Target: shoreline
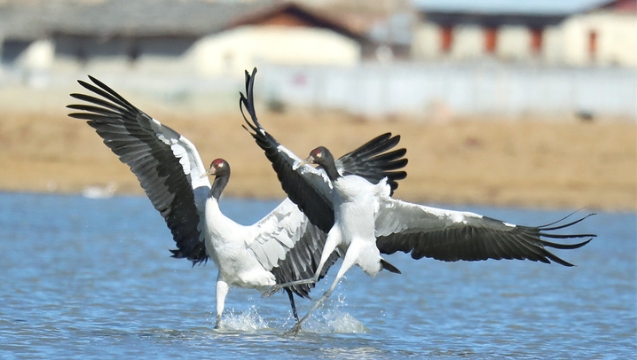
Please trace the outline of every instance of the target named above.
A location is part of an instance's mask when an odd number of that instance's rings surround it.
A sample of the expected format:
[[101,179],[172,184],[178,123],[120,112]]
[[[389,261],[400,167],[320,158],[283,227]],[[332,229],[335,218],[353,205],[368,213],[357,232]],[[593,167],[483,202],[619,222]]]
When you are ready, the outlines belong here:
[[[405,118],[375,121],[335,112],[321,112],[297,110],[282,114],[264,112],[260,117],[261,124],[281,143],[302,158],[314,146],[325,145],[338,157],[385,131],[403,136],[398,146],[407,148],[407,179],[400,181],[394,198],[425,204],[458,204],[547,209],[576,209],[637,212],[637,125],[633,122],[610,121],[580,122],[574,120],[554,121],[538,118],[519,120],[495,119],[456,119],[440,123],[420,122]],[[103,187],[110,183],[116,184],[115,195],[143,195],[142,191],[135,177],[102,142],[90,127],[78,120],[67,118],[66,113],[36,112],[15,112],[7,114],[0,124],[0,166],[4,169],[0,181],[0,191],[78,193],[90,186]],[[270,165],[252,139],[240,126],[242,120],[240,114],[176,114],[152,115],[196,144],[206,166],[216,157],[224,157],[231,165],[232,175],[224,196],[237,198],[281,199],[285,196]]]
[[[526,210],[551,211],[564,211],[576,213],[592,212],[619,213],[637,214],[637,209],[608,207],[604,208],[584,207],[580,208],[568,205],[546,206],[523,202],[519,203],[494,204],[490,203],[456,202],[450,202],[446,201],[438,202],[420,201],[416,199],[403,198],[394,194],[394,198],[426,206],[451,209],[457,207],[476,207],[497,208],[504,209],[508,208]],[[143,191],[135,192],[118,192],[104,197],[100,196],[95,197],[91,196],[85,196],[82,191],[77,192],[73,191],[69,192],[29,190],[10,190],[0,189],[0,193],[11,194],[22,194],[44,196],[82,196],[88,199],[95,200],[101,200],[122,197],[132,197],[147,198]],[[249,195],[248,196],[224,193],[221,198],[223,203],[223,199],[248,200],[280,202],[284,199],[285,193],[278,197],[265,197]]]

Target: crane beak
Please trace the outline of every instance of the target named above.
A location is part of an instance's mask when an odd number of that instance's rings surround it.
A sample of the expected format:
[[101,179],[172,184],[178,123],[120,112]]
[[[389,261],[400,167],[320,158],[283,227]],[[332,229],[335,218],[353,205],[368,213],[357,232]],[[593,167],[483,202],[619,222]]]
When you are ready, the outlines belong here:
[[212,167],[211,168],[200,176],[200,178],[206,178],[204,177],[215,175],[216,171],[216,168]]
[[298,163],[293,166],[293,170],[295,171],[297,170],[304,165],[311,164],[315,163],[314,162],[314,158],[311,156],[308,157],[308,158]]

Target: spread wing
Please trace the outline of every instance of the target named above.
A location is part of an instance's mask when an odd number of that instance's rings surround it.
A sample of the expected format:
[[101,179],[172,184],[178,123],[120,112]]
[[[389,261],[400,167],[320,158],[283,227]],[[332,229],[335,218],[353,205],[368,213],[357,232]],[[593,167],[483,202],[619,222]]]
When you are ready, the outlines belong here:
[[[307,218],[290,199],[285,199],[282,203],[259,222],[252,226],[257,236],[248,246],[253,252],[256,258],[265,269],[271,271],[279,284],[312,277],[319,263],[327,235],[317,227],[311,224]],[[328,259],[319,277],[323,278],[331,266],[342,254],[339,250],[335,250]],[[309,297],[309,291],[315,284],[307,284],[290,287],[297,295],[304,297]]]
[[[246,71],[246,95],[241,94],[240,105],[247,127],[244,125],[265,153],[277,175],[283,189],[291,200],[304,212],[311,222],[327,233],[334,224],[334,212],[332,204],[332,185],[323,170],[306,165],[294,170],[293,166],[302,160],[279,143],[262,127],[257,118],[254,106],[253,95],[253,90],[256,68],[251,75]],[[336,161],[337,168],[342,175],[358,175],[375,184],[386,177],[393,191],[398,185],[397,181],[405,178],[407,174],[403,171],[396,171],[407,165],[407,159],[403,158],[406,152],[405,148],[391,151],[398,143],[401,137],[386,133],[375,138]],[[245,116],[244,109],[248,112],[250,119]]]
[[154,207],[160,212],[172,234],[178,248],[171,251],[176,258],[187,258],[195,264],[207,261],[204,237],[203,205],[210,188],[208,177],[200,178],[205,169],[195,146],[188,140],[175,131],[159,122],[137,108],[99,80],[89,76],[93,84],[82,81],[78,81],[81,86],[93,93],[93,95],[71,94],[73,98],[83,101],[83,104],[68,105],[68,108],[81,111],[69,114],[70,117],[88,121],[88,125],[94,128],[103,141],[136,176]]
[[[382,253],[391,254],[400,251],[411,254],[414,259],[425,257],[446,261],[456,261],[461,260],[472,261],[492,259],[513,259],[537,261],[548,263],[553,261],[566,266],[574,266],[547,250],[547,247],[559,249],[575,249],[587,244],[596,234],[557,234],[553,232],[576,224],[592,214],[568,223],[557,225],[565,219],[549,224],[535,227],[519,226],[473,213],[447,210],[423,206],[385,197],[381,201],[376,223],[377,246]],[[548,241],[542,238],[554,239],[591,238],[583,242],[572,244],[565,244]]]

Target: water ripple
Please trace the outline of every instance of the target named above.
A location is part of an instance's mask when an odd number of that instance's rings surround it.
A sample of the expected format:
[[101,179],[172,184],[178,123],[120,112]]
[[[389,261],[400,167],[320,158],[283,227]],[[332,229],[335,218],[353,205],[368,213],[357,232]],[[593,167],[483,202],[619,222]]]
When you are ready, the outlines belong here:
[[[5,280],[0,288],[0,358],[142,358],[165,359],[179,357],[229,358],[264,357],[392,359],[397,358],[627,358],[637,353],[637,217],[633,214],[600,214],[578,225],[578,231],[599,233],[599,237],[582,249],[559,254],[579,266],[575,268],[516,261],[492,261],[472,263],[447,263],[428,260],[415,261],[397,253],[390,261],[403,271],[403,275],[380,273],[374,280],[357,269],[350,271],[326,304],[312,315],[297,338],[282,335],[295,324],[284,293],[263,300],[254,290],[231,289],[221,330],[215,330],[214,264],[193,267],[186,261],[171,259],[168,249],[174,247],[169,230],[144,197],[119,197],[103,200],[90,200],[77,196],[0,194],[0,268]],[[520,223],[547,223],[567,212],[547,212],[515,209],[473,208],[469,210]],[[269,202],[225,199],[224,212],[248,224],[268,212],[276,204]],[[312,294],[317,299],[334,277],[332,273]],[[313,302],[301,299],[296,302],[301,315],[310,308]]]

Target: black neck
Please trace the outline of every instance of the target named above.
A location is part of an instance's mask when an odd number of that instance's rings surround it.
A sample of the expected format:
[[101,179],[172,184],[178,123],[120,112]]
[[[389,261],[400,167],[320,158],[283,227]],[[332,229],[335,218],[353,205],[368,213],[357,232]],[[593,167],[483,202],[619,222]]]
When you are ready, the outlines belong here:
[[341,176],[339,173],[337,169],[334,161],[330,161],[325,164],[321,164],[320,167],[323,168],[326,173],[328,177],[332,182],[336,180]]
[[218,202],[221,195],[229,180],[229,174],[225,174],[220,176],[216,176],[213,182],[209,195],[209,197],[214,197]]

